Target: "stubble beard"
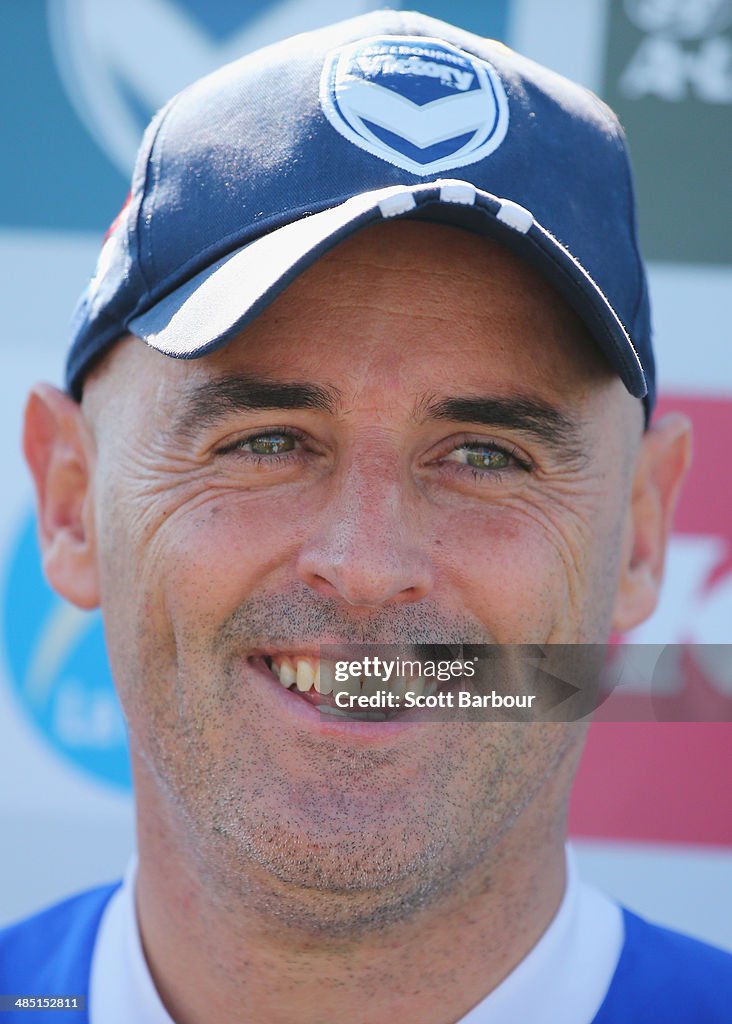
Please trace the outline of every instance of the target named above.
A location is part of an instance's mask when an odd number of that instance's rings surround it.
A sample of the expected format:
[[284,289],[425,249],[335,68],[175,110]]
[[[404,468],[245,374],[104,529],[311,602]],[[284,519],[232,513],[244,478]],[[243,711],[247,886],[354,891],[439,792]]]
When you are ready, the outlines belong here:
[[[357,750],[303,735],[297,740],[297,778],[286,767],[293,754],[274,726],[267,731],[254,714],[242,714],[241,638],[254,638],[261,621],[278,621],[260,602],[253,617],[241,610],[219,631],[206,656],[187,659],[181,647],[172,692],[146,709],[147,761],[187,856],[212,899],[230,912],[255,914],[262,921],[319,937],[357,938],[411,919],[448,898],[470,878],[474,890],[486,890],[491,884],[492,849],[541,786],[543,777],[515,770],[534,746],[525,724],[431,723],[431,740],[416,740],[414,752],[428,768],[408,787],[399,785],[405,750]],[[438,642],[434,629],[429,624],[417,634],[417,642]],[[162,666],[149,665],[144,675],[153,679]],[[322,627],[311,624],[312,636]]]

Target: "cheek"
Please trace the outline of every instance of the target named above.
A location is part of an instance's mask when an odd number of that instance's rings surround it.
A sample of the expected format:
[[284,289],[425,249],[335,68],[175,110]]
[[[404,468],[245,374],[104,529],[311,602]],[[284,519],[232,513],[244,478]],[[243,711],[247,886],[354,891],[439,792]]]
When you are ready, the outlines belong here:
[[548,640],[565,611],[572,583],[567,570],[566,541],[546,518],[503,506],[464,515],[457,520],[453,519],[449,530],[443,530],[440,548],[451,586],[462,598],[463,603],[487,626],[497,643],[542,643]]
[[172,509],[165,509],[148,528],[145,536],[133,540],[128,569],[129,593],[134,594],[133,620],[126,623],[138,646],[145,646],[162,677],[201,675],[207,660],[213,657],[222,625],[258,593],[275,590],[285,594],[291,585],[297,553],[313,527],[314,510],[305,499],[294,504],[287,492],[247,493],[232,489],[210,488]]
[[[293,518],[285,504],[230,492],[207,492],[174,509],[161,503],[155,512],[149,505],[143,519],[138,510],[118,506],[106,522],[102,538],[104,618],[110,664],[129,725],[130,739],[136,751],[153,764],[174,764],[177,749],[199,749],[202,736],[211,734],[204,744],[218,750],[217,734],[223,729],[220,702],[227,685],[216,640],[223,623],[272,576],[292,562],[291,555],[300,538],[293,529]],[[298,517],[298,530],[306,528]]]
[[295,508],[285,498],[249,496],[230,493],[210,496],[197,509],[189,511],[174,524],[167,524],[154,545],[159,566],[160,600],[165,607],[174,631],[191,628],[192,623],[217,626],[233,612],[264,582],[279,578],[283,588],[287,585],[287,574],[309,529],[310,516],[303,504]]
[[269,575],[287,561],[297,538],[292,523],[303,529],[303,517],[294,517],[287,503],[229,491],[209,489],[181,497],[174,495],[139,495],[133,500],[119,501],[112,490],[100,504],[98,519],[99,559],[103,609],[112,669],[122,688],[130,686],[154,665],[160,687],[172,678],[183,651],[190,653]]
[[450,516],[450,527],[439,530],[440,544],[435,547],[452,591],[462,596],[463,604],[487,626],[498,643],[604,643],[608,636],[618,576],[622,507],[619,501],[608,502],[597,487],[587,486],[584,492],[562,493],[557,489],[491,504],[483,508],[462,509]]

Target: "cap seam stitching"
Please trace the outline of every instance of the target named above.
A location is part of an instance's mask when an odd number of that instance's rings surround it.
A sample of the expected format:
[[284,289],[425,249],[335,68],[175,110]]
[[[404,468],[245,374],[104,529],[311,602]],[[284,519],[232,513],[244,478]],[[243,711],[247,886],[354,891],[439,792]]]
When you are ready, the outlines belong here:
[[[159,162],[154,162],[155,148],[161,136],[163,129],[167,126],[169,114],[180,98],[182,93],[178,93],[159,111],[159,121],[151,139],[138,211],[135,223],[137,258],[140,274],[144,283],[147,296],[152,294],[153,288],[145,271],[142,248],[142,230],[144,226],[143,210],[145,201],[159,184],[160,178],[160,171]],[[154,260],[152,252],[152,231],[149,230],[146,248],[146,255],[151,269],[154,274]]]

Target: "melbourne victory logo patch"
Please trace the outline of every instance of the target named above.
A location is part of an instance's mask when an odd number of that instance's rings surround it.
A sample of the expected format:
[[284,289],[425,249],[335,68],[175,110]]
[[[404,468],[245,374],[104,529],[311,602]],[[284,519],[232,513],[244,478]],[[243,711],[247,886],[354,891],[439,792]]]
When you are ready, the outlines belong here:
[[496,150],[504,140],[509,122],[508,103],[504,88],[494,69],[487,63],[445,43],[425,37],[386,36],[359,41],[328,55],[321,80],[320,102],[329,121],[341,135],[364,150],[414,174],[425,175],[474,163]]

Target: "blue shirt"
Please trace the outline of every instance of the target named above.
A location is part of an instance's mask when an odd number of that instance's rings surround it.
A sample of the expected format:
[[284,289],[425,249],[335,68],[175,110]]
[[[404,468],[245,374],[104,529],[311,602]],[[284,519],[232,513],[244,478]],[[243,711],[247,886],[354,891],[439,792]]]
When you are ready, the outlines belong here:
[[[628,910],[623,910],[624,940],[619,960],[604,1002],[591,1024],[732,1024],[732,955],[689,937],[649,923]],[[39,996],[80,995],[88,1000],[91,963],[98,930],[105,907],[118,886],[110,885],[82,893],[0,932],[0,994]],[[0,1024],[88,1024],[88,1010],[16,1011],[0,1011]],[[531,1024],[511,1021],[506,1024]]]

